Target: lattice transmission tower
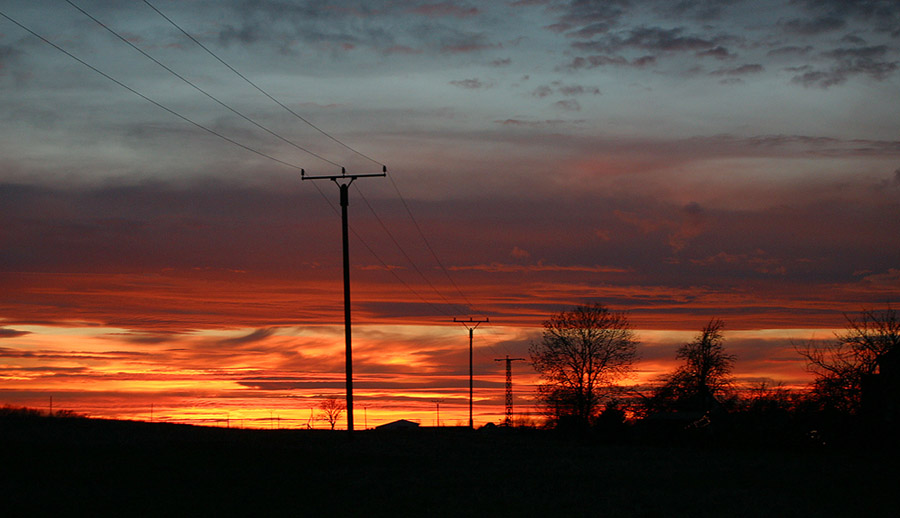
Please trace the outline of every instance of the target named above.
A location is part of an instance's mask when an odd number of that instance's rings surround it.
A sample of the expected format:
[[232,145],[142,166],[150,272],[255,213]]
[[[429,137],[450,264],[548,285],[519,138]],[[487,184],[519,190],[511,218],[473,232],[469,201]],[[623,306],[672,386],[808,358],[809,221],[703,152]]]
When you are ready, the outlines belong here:
[[513,408],[512,377],[512,370],[511,366],[513,361],[525,361],[525,358],[511,358],[507,355],[504,359],[495,359],[495,361],[506,361],[506,380],[505,411],[506,415],[505,420],[505,425],[509,426],[512,424]]

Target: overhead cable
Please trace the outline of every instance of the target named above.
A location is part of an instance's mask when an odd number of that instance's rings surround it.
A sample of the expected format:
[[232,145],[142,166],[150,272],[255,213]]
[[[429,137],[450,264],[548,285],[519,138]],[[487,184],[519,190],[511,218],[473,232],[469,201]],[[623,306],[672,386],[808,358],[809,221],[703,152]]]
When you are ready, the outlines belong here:
[[215,136],[241,148],[278,163],[291,168],[302,170],[298,165],[281,160],[256,149],[252,148],[203,125],[183,115],[134,89],[93,66],[64,49],[1,11],[0,15],[29,33],[81,64],[145,100],[179,118]]
[[[147,0],[142,1],[189,39],[247,83],[288,112],[325,136],[356,154],[376,164],[384,166],[382,163],[356,150],[315,125],[267,92],[223,59]],[[461,290],[438,257],[415,218],[405,199],[390,174],[389,179],[426,247],[451,284],[469,308],[474,311],[472,304]],[[363,195],[363,199],[391,238],[421,276],[437,292],[432,283],[426,279],[419,269],[410,259],[387,229]],[[439,296],[447,302],[445,297],[438,292]]]
[[361,190],[357,187],[357,191],[373,215],[390,239],[413,268],[432,290],[449,306],[456,306],[459,310],[459,306],[450,302],[434,285],[423,273],[390,231],[384,222],[375,211],[374,208]]
[[384,164],[353,148],[320,128],[284,104],[237,70],[189,33],[170,18],[163,13],[147,0],[142,1],[188,38],[227,68],[257,90],[279,106],[323,135],[352,152],[378,165],[384,166]]
[[80,7],[70,0],[65,0],[66,2],[106,30],[156,64],[210,99],[247,121],[266,132],[286,143],[321,160],[337,167],[342,167],[341,165],[295,143],[264,126],[217,98],[158,60]]
[[474,307],[450,275],[448,271],[438,257],[418,223],[405,199],[391,176],[388,176],[389,180],[399,197],[401,202],[428,250],[447,278],[465,302],[469,309],[475,311]]

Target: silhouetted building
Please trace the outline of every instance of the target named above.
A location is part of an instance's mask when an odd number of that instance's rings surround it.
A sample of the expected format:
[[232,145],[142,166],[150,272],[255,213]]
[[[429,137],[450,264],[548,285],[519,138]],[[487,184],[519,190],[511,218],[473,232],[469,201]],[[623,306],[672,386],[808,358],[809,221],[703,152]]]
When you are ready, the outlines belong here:
[[375,427],[376,430],[403,430],[418,429],[420,425],[418,423],[403,419],[395,421],[381,425]]

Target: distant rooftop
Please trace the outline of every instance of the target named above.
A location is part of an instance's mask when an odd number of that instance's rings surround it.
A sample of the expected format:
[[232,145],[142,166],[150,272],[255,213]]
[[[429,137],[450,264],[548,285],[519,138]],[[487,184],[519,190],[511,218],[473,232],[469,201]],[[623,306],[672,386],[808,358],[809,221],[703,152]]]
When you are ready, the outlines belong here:
[[419,423],[403,419],[399,420],[377,426],[374,428],[377,430],[394,430],[415,429],[419,427]]

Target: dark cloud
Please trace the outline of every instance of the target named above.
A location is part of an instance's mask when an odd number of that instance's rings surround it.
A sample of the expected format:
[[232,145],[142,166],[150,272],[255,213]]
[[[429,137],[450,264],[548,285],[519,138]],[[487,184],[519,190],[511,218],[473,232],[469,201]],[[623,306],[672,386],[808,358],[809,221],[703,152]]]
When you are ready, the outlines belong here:
[[181,335],[177,333],[171,333],[161,332],[151,333],[150,332],[137,334],[129,333],[124,333],[109,334],[108,336],[113,339],[135,344],[154,345],[170,342],[175,340]]
[[706,37],[689,34],[684,27],[665,28],[656,26],[640,26],[621,30],[615,33],[606,34],[594,39],[572,42],[571,47],[576,50],[591,53],[586,56],[576,56],[568,65],[559,68],[565,70],[589,69],[608,65],[641,68],[653,65],[662,57],[690,52],[699,57],[713,57],[719,59],[730,59],[737,57],[725,47],[723,43],[739,41],[736,37],[724,35]]
[[461,5],[451,2],[439,2],[419,5],[409,8],[408,12],[429,17],[445,17],[466,18],[478,15],[480,11],[477,7],[466,5]]
[[450,84],[461,88],[470,89],[482,89],[490,86],[479,79],[473,78],[471,79],[458,80],[450,81]]
[[287,186],[283,197],[273,192],[219,181],[201,181],[186,185],[147,182],[137,185],[105,186],[81,189],[64,189],[0,183],[0,210],[9,227],[4,237],[4,253],[0,259],[0,268],[9,272],[24,268],[30,271],[41,271],[52,262],[54,271],[92,271],[111,268],[222,268],[230,270],[245,270],[258,261],[268,262],[285,253],[290,254],[305,246],[285,237],[294,233],[287,229],[302,218],[297,203],[307,197],[295,186]]
[[737,67],[720,69],[710,72],[711,75],[720,76],[741,76],[760,73],[765,69],[761,64],[746,64]]
[[333,49],[339,49],[343,45],[363,46],[386,48],[395,46],[391,34],[377,26],[374,22],[359,24],[361,14],[371,15],[370,20],[379,20],[378,12],[362,4],[346,6],[342,9],[332,9],[320,2],[297,4],[267,0],[259,2],[243,2],[236,7],[235,12],[237,21],[223,25],[216,37],[221,46],[266,44],[283,53],[294,53],[302,49],[302,44],[331,45]]
[[683,35],[684,29],[680,28],[666,29],[658,27],[640,27],[631,30],[627,38],[621,41],[620,46],[631,47],[660,52],[697,51],[716,47],[716,39],[709,39],[696,36]]
[[561,85],[558,89],[561,94],[569,96],[573,96],[586,94],[593,95],[600,95],[600,91],[599,88],[593,87],[587,87],[580,85]]
[[536,88],[532,93],[535,97],[543,98],[553,94],[555,92],[564,96],[570,97],[582,95],[600,95],[601,91],[596,87],[592,87],[574,84],[564,84],[560,82],[555,82],[550,85],[542,85]]
[[644,56],[630,60],[621,56],[613,55],[593,55],[585,57],[580,56],[573,58],[569,64],[560,68],[569,70],[590,69],[606,66],[620,66],[627,67],[642,68],[656,64],[656,58],[652,56]]
[[225,347],[244,345],[261,341],[273,335],[277,329],[274,328],[259,328],[246,335],[234,338],[219,340],[218,344]]
[[774,49],[767,52],[767,56],[805,56],[813,51],[813,46],[787,46]]
[[[453,174],[480,166],[477,189],[408,200],[422,227],[440,239],[432,243],[462,289],[504,294],[485,297],[492,308],[522,319],[536,299],[552,305],[603,290],[620,301],[644,300],[652,290],[666,294],[702,285],[714,292],[752,280],[762,282],[751,290],[775,290],[764,297],[780,297],[781,289],[824,296],[818,287],[841,285],[856,271],[884,272],[897,266],[896,248],[884,245],[900,233],[895,190],[874,189],[884,178],[864,182],[850,173],[834,180],[784,182],[763,172],[752,183],[733,188],[726,177],[705,182],[702,191],[686,190],[671,170],[687,171],[723,160],[750,162],[770,159],[774,169],[801,158],[870,157],[893,160],[900,156],[900,142],[849,140],[801,135],[645,140],[561,135],[560,128],[572,121],[512,118],[496,121],[505,128],[490,143],[498,164],[460,157],[446,170]],[[262,329],[238,338],[261,346],[279,337],[264,330],[303,322],[340,321],[340,246],[333,214],[308,183],[261,177],[256,188],[235,180],[201,180],[49,187],[9,183],[0,185],[0,217],[4,222],[0,273],[4,291],[0,309],[8,327],[35,320],[76,321],[143,330],[185,330],[223,326]],[[357,301],[373,302],[372,313],[435,313],[434,308],[413,298],[387,271],[355,269]],[[368,183],[360,186],[400,244],[420,243],[397,200]],[[558,165],[551,182],[545,174],[505,176],[504,138],[546,156],[533,170]],[[360,202],[351,224],[387,264],[406,264]],[[394,272],[428,298],[435,298],[408,269]],[[692,205],[658,193],[683,190],[704,197]],[[434,264],[424,250],[406,249],[420,266]],[[357,245],[354,266],[377,263]],[[520,265],[508,257],[516,246],[531,255]],[[380,304],[407,300],[414,306],[377,309]],[[527,172],[531,154],[514,163]],[[433,164],[442,186],[450,176]],[[766,284],[771,276],[787,280],[785,286]],[[842,293],[833,296],[855,301],[861,296]],[[765,272],[785,266],[787,275]],[[574,84],[547,84],[555,89]]]
[[577,101],[573,99],[564,99],[566,100],[561,100],[553,104],[555,107],[568,111],[581,111],[581,106]]
[[630,0],[613,0],[601,2],[586,0],[573,0],[566,5],[558,9],[563,12],[559,17],[557,22],[546,27],[555,32],[563,32],[574,38],[591,38],[604,33],[616,26],[621,18],[626,14],[626,10],[630,5]]
[[670,16],[683,17],[696,19],[702,21],[711,21],[721,18],[724,13],[730,5],[740,2],[740,0],[665,0],[660,2],[658,9],[664,14]]
[[31,333],[28,331],[22,331],[13,329],[5,328],[0,328],[0,338],[14,338],[26,335]]
[[[477,52],[500,46],[490,41],[486,32],[469,31],[454,27],[448,19],[464,19],[475,18],[482,13],[477,7],[450,2],[435,2],[410,5],[406,3],[379,5],[363,2],[351,2],[339,7],[328,5],[322,2],[306,2],[298,4],[270,1],[257,2],[245,2],[236,10],[238,21],[224,25],[216,35],[221,46],[266,44],[285,54],[310,55],[309,50],[330,52],[333,57],[349,50],[367,49],[386,54],[415,54],[426,51],[434,53],[456,53]],[[396,19],[404,19],[407,23],[397,24]]]
[[738,57],[722,46],[718,46],[713,48],[697,52],[696,55],[699,57],[712,57],[723,60],[728,59],[733,59]]
[[787,32],[804,36],[813,35],[839,30],[846,26],[846,21],[841,18],[826,15],[811,19],[795,19],[789,20],[783,23],[783,29]]
[[885,80],[897,70],[900,65],[898,61],[885,59],[889,52],[888,47],[884,45],[863,47],[841,48],[821,53],[822,56],[833,61],[834,65],[825,70],[807,70],[793,78],[793,82],[809,87],[817,87],[826,88],[843,83],[852,77],[861,75],[880,81]]
[[436,317],[440,318],[450,314],[456,314],[471,313],[474,312],[455,304],[422,301],[421,302],[376,301],[378,302],[363,302],[358,304],[361,310],[377,318],[404,319],[409,318]]
[[856,35],[852,34],[848,34],[841,38],[840,42],[858,45],[866,45],[866,40]]
[[68,351],[46,350],[18,349],[12,348],[0,347],[0,357],[45,360],[82,361],[104,361],[127,360],[136,360],[148,358],[151,354],[134,351]]
[[553,93],[553,88],[547,85],[543,85],[536,88],[532,93],[536,97],[541,98],[549,96]]
[[586,122],[583,120],[565,120],[561,119],[543,120],[504,119],[506,120],[496,120],[495,123],[505,126],[533,127],[534,128],[552,126],[558,126],[568,124],[579,123]]
[[261,25],[256,23],[247,23],[237,27],[230,25],[225,26],[218,34],[218,43],[223,46],[227,47],[233,44],[246,45],[257,43],[263,38],[263,31]]
[[900,4],[894,0],[801,0],[801,4],[814,14],[826,12],[831,16],[847,19],[853,19],[865,22],[876,31],[887,33],[894,37],[900,36]]
[[888,48],[884,45],[873,46],[858,48],[842,48],[822,53],[824,56],[842,60],[871,60],[884,57],[888,52]]

